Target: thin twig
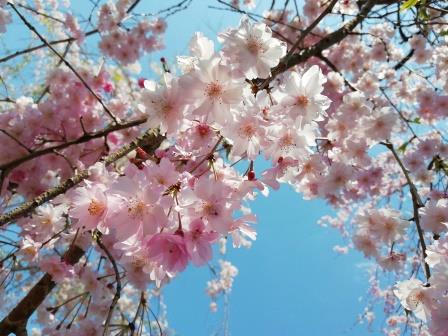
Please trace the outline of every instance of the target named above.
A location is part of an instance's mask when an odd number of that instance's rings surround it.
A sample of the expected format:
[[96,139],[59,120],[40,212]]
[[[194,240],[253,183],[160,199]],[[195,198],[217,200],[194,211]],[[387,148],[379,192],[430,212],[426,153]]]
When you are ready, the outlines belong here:
[[[50,87],[51,86],[47,85],[46,86],[39,97],[37,98],[36,103],[39,104],[40,102],[49,91]],[[68,42],[63,53],[63,57],[64,59],[67,55],[70,48],[72,44],[71,40],[70,42]],[[60,66],[62,64],[62,60],[60,59],[57,64],[56,67],[56,68]]]
[[35,13],[33,14],[39,15],[44,17],[58,22],[65,25],[65,21],[52,16],[45,13],[39,11],[33,8],[23,4],[17,3],[16,5],[29,11]]
[[420,224],[419,212],[419,208],[424,207],[424,205],[418,193],[417,189],[410,176],[408,171],[400,158],[392,143],[388,142],[381,142],[381,144],[388,148],[391,152],[399,165],[405,177],[408,184],[411,195],[413,207],[413,219],[415,223],[418,234],[423,257],[423,261],[426,280],[429,281],[431,275],[429,266],[426,261],[427,253],[427,249],[426,244],[424,238],[424,234]]
[[31,31],[35,33],[38,37],[53,53],[57,55],[60,59],[75,75],[100,104],[108,115],[110,116],[113,121],[118,125],[119,121],[112,113],[102,100],[94,91],[90,86],[84,79],[70,63],[42,36],[37,30],[20,12],[15,5],[8,1],[8,5],[10,5],[22,21]]
[[99,131],[84,134],[76,139],[65,142],[64,143],[38,150],[31,151],[29,155],[19,158],[1,165],[0,166],[0,170],[7,170],[16,167],[25,162],[43,155],[50,154],[54,152],[55,150],[58,151],[77,144],[81,144],[97,138],[100,138],[109,134],[116,131],[126,129],[132,127],[137,126],[146,122],[147,118],[144,118],[117,125],[115,124],[110,125]]
[[113,256],[102,242],[101,239],[101,233],[96,230],[93,235],[98,246],[104,251],[112,265],[114,270],[116,283],[116,290],[108,312],[103,331],[103,336],[106,336],[108,331],[110,322],[113,314],[114,309],[117,304],[121,294],[122,285],[121,282],[120,274],[118,269],[117,264]]
[[343,79],[346,86],[350,88],[350,90],[354,92],[357,91],[358,91],[345,77],[342,72],[340,72],[338,68],[326,57],[321,54],[320,54],[316,56],[319,58],[327,64],[331,69],[339,74],[340,74]]
[[[27,54],[34,51],[39,50],[46,47],[48,45],[44,43],[39,45],[32,47],[27,48],[19,51],[17,51],[0,59],[0,63],[8,61],[15,58],[16,57]],[[73,37],[68,37],[70,38],[66,38],[49,42],[50,45],[55,45],[69,42],[73,42],[77,39]],[[128,14],[136,7],[141,0],[136,0],[129,8],[127,11]],[[85,37],[87,37],[95,34],[99,32],[99,30],[98,29],[94,29],[85,33]]]
[[218,140],[214,146],[207,155],[203,156],[205,157],[199,161],[190,171],[190,173],[192,173],[198,168],[206,161],[209,160],[211,155],[213,155],[213,154],[223,139],[222,135]]
[[[6,135],[20,146],[26,150],[27,150],[29,154],[31,154],[33,153],[31,149],[29,148],[14,136],[7,131],[3,129],[0,129],[0,132],[4,133]],[[0,168],[1,170],[1,166]]]
[[286,56],[286,58],[290,57],[294,52],[301,44],[311,31],[329,14],[332,10],[338,1],[339,0],[332,0],[331,2],[319,16],[302,32],[301,33],[299,38],[294,44],[289,51]]
[[411,132],[415,138],[419,138],[418,137],[414,130],[409,123],[411,121],[407,118],[406,118],[396,104],[393,103],[393,102],[386,92],[384,88],[380,87],[380,90],[386,99],[393,108],[398,114],[399,116],[403,121]]

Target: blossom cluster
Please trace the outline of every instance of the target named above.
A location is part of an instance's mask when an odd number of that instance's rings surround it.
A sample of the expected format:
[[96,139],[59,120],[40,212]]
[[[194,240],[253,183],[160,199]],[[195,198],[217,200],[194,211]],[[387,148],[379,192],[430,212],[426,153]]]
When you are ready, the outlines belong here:
[[[318,66],[302,69],[300,73],[289,73],[270,94],[253,95],[251,85],[243,81],[245,76],[267,76],[271,67],[275,66],[286,53],[286,45],[272,36],[272,31],[264,24],[251,25],[244,16],[239,27],[223,33],[220,38],[223,48],[219,53],[214,50],[214,42],[197,33],[190,43],[190,55],[179,58],[180,76],[165,72],[159,81],[139,81],[135,94],[138,108],[131,113],[118,99],[116,83],[111,82],[107,70],[103,69],[95,76],[86,71],[80,73],[86,84],[80,84],[78,76],[66,70],[56,69],[48,79],[49,96],[37,105],[25,97],[3,116],[8,126],[3,135],[6,154],[5,161],[46,147],[47,143],[71,141],[90,135],[111,122],[111,115],[121,121],[130,116],[145,116],[147,120],[143,127],[156,129],[166,137],[165,144],[153,153],[147,153],[143,146],[113,170],[98,162],[89,168],[89,179],[60,198],[37,208],[32,217],[17,220],[23,238],[19,253],[25,262],[38,263],[58,284],[79,277],[89,295],[98,299],[98,306],[111,292],[104,289],[104,283],[93,280],[91,272],[78,266],[73,267],[55,257],[48,258],[48,250],[74,239],[84,249],[90,249],[89,236],[98,237],[117,263],[126,270],[126,278],[133,287],[143,290],[149,285],[162,286],[191,263],[199,266],[211,261],[213,244],[227,237],[231,238],[235,247],[246,246],[257,237],[253,224],[257,221],[246,205],[260,193],[267,195],[268,185],[276,187],[288,168],[311,154],[319,131],[317,122],[323,119],[331,101],[322,94],[326,80]],[[106,149],[102,140],[98,139],[98,151],[89,150],[97,141],[90,141],[81,145],[76,153],[73,146],[58,155],[44,155],[14,169],[5,185],[17,184],[21,195],[32,197],[71,175],[69,170],[92,165]],[[222,279],[213,283],[214,290],[209,292],[213,298],[230,290],[236,270],[223,262]],[[260,155],[273,162],[273,167],[259,174],[255,169],[255,161]],[[115,132],[107,138],[113,148],[119,147],[126,139]],[[114,29],[100,14],[100,31]],[[41,167],[51,177],[36,179],[36,167]],[[61,170],[62,162],[54,162],[53,156],[65,161],[65,156],[75,163],[65,162],[66,170]],[[234,165],[248,163],[248,169],[244,174]],[[229,51],[236,46],[243,52],[235,58]],[[106,98],[109,114],[96,97]],[[105,255],[105,251],[97,244],[96,253]],[[51,170],[43,163],[52,158]],[[33,127],[20,130],[21,126],[32,123]],[[43,125],[55,125],[53,131]],[[4,193],[18,192],[9,188]]]
[[[78,71],[63,66],[52,69],[40,98],[20,97],[0,114],[0,165],[2,169],[0,207],[5,211],[15,206],[14,201],[33,198],[87,167],[89,178],[9,226],[17,229],[18,243],[0,242],[9,249],[5,261],[13,258],[9,266],[0,265],[0,273],[9,276],[8,270],[25,266],[47,272],[59,287],[60,307],[53,297],[46,300],[51,309],[38,309],[38,321],[49,321],[44,332],[49,335],[66,335],[55,315],[59,309],[69,313],[85,303],[90,314],[71,330],[71,322],[67,324],[68,335],[101,334],[101,321],[105,321],[114,291],[118,292],[120,280],[126,283],[119,305],[125,308],[149,287],[158,299],[160,289],[190,265],[201,266],[211,262],[215,245],[223,250],[230,239],[234,248],[250,246],[256,238],[256,216],[250,212],[250,202],[286,182],[306,199],[321,198],[337,210],[335,217],[324,216],[319,223],[339,230],[345,245],[336,245],[333,250],[343,255],[356,248],[372,263],[369,294],[373,303],[382,302],[387,319],[382,331],[388,336],[399,335],[409,329],[411,334],[446,336],[448,303],[448,148],[446,130],[448,99],[448,41],[443,32],[445,21],[433,7],[418,10],[431,25],[431,33],[412,24],[399,28],[377,17],[389,15],[387,3],[357,31],[303,62],[282,71],[294,56],[305,57],[320,42],[329,43],[331,34],[319,24],[306,34],[329,2],[305,0],[302,19],[286,8],[264,12],[265,21],[253,23],[244,15],[238,26],[218,34],[219,46],[199,32],[191,39],[188,55],[179,56],[171,71],[163,58],[163,72],[158,79],[121,80],[126,74],[117,67],[73,60]],[[127,0],[101,5],[98,22],[100,52],[126,66],[135,62],[146,52],[163,48],[162,35],[166,28],[165,20],[141,21],[131,28],[125,27],[131,6]],[[108,167],[98,160],[150,129],[165,139],[156,151],[142,146]],[[217,297],[229,293],[238,270],[229,261],[220,260],[220,273],[206,285],[213,312],[217,310]],[[362,1],[334,1],[331,13],[357,17]],[[70,35],[81,45],[86,35],[75,17],[67,13],[63,18]],[[53,253],[76,246],[86,252],[82,262],[73,264]],[[136,320],[146,299],[142,294],[138,307],[112,317],[118,322]],[[359,319],[372,327],[376,318],[370,303]],[[0,1],[0,33],[11,18]],[[402,13],[402,22],[415,22],[409,11]],[[133,127],[124,127],[127,120],[139,120]],[[120,130],[94,135],[112,127]],[[250,10],[254,1],[243,1]],[[261,159],[269,166],[260,170]],[[239,0],[230,4],[239,9]]]
[[[211,244],[221,237],[231,236],[235,246],[240,246],[247,238],[255,240],[255,233],[250,224],[256,219],[248,213],[238,217],[237,212],[246,212],[244,204],[255,197],[257,192],[267,193],[266,184],[275,184],[286,169],[277,167],[257,177],[254,170],[254,161],[260,154],[280,165],[295,162],[310,154],[317,131],[316,121],[321,120],[330,102],[322,93],[325,78],[316,65],[300,75],[293,73],[269,96],[253,97],[250,87],[241,80],[243,74],[252,73],[258,76],[258,71],[265,71],[277,63],[287,50],[279,42],[268,43],[258,52],[252,45],[269,39],[270,30],[264,25],[249,26],[247,18],[243,18],[239,28],[222,35],[224,47],[222,53],[215,53],[213,43],[200,35],[195,36],[190,45],[191,55],[180,59],[182,63],[190,65],[180,77],[166,73],[158,83],[145,80],[139,108],[148,115],[148,126],[159,130],[167,136],[167,148],[156,151],[155,156],[124,169],[121,176],[103,171],[98,180],[90,179],[85,185],[69,193],[70,202],[68,214],[73,221],[73,227],[85,232],[97,230],[114,241],[113,247],[120,257],[121,264],[137,264],[159,284],[185,269],[189,261],[196,265],[202,265],[211,259],[212,251]],[[251,52],[251,56],[258,59],[251,65],[228,58],[227,44],[237,43]],[[250,166],[246,174],[239,173],[229,160],[244,159],[249,160]],[[220,148],[230,147],[228,159],[219,155]],[[127,271],[130,278],[139,278],[131,275],[132,269]],[[248,29],[253,33],[246,35]]]
[[99,43],[99,48],[104,54],[117,60],[121,63],[125,65],[136,62],[142,56],[142,52],[152,52],[163,48],[161,37],[166,28],[166,22],[162,19],[156,19],[151,22],[147,21],[140,21],[136,26],[131,29],[124,29],[121,24],[125,20],[128,15],[128,1],[119,1],[115,4],[109,3],[102,6],[100,10],[98,28],[101,33],[101,40]]
[[[48,78],[47,82],[49,93],[48,98],[36,104],[30,97],[21,97],[12,108],[6,110],[0,114],[0,121],[2,128],[0,135],[0,165],[7,165],[13,163],[11,171],[3,185],[4,190],[10,183],[17,185],[16,191],[25,196],[35,196],[56,185],[73,174],[74,169],[89,166],[98,160],[106,150],[104,140],[99,138],[65,149],[50,151],[47,155],[43,155],[15,167],[14,161],[40,150],[40,151],[81,138],[86,135],[103,129],[105,125],[111,121],[98,101],[75,75],[67,70],[57,69],[52,72]],[[97,76],[86,71],[80,71],[82,78],[97,95],[108,95],[108,91],[113,90],[109,75],[106,71],[101,71]],[[118,117],[124,118],[129,114],[125,105],[115,98],[110,100],[108,104],[110,109]],[[126,135],[117,132],[108,137],[108,147],[115,148],[127,140]]]

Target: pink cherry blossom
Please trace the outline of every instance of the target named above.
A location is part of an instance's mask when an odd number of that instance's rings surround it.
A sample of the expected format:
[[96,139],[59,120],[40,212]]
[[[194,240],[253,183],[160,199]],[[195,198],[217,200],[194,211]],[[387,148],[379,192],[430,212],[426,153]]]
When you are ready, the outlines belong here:
[[44,272],[48,272],[51,276],[53,281],[60,283],[66,279],[66,278],[70,278],[74,276],[74,271],[73,267],[62,261],[59,257],[53,256],[51,257],[43,258],[39,263],[40,267]]
[[210,260],[212,256],[212,251],[211,244],[218,238],[218,234],[214,232],[205,232],[205,225],[203,221],[199,218],[192,221],[189,225],[189,230],[184,233],[184,240],[187,251],[192,262],[197,266],[204,264]]
[[179,272],[184,270],[187,265],[189,256],[184,239],[180,234],[160,233],[153,236],[147,243],[148,252],[150,257],[164,267],[167,271],[174,272]]
[[202,60],[198,62],[198,67],[194,70],[180,79],[180,85],[186,88],[185,99],[187,103],[195,103],[192,113],[203,120],[211,123],[216,122],[222,124],[233,119],[231,108],[235,107],[239,104],[244,84],[234,78],[230,70],[220,63],[220,59],[216,57],[206,60]]
[[238,29],[233,29],[219,35],[220,41],[223,45],[223,50],[224,56],[229,58],[229,62],[236,62],[239,69],[248,79],[261,78],[267,78],[270,74],[270,69],[277,65],[282,57],[286,55],[286,44],[278,39],[272,37],[272,30],[263,23],[250,24],[248,16],[243,16],[241,20]]

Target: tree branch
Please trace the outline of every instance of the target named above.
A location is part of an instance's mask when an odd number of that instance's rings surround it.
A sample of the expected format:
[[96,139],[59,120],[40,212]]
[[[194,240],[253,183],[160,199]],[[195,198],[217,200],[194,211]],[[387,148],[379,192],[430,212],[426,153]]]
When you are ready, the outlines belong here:
[[376,4],[376,0],[368,0],[355,18],[344,25],[339,29],[326,36],[314,45],[304,49],[300,52],[283,58],[278,65],[271,70],[271,76],[266,79],[260,81],[256,91],[266,89],[271,81],[279,74],[298,64],[303,63],[313,56],[319,55],[324,50],[340,42],[360,23],[365,19],[370,11]]
[[429,281],[431,275],[429,266],[425,259],[427,256],[427,250],[425,241],[423,231],[420,224],[419,213],[419,208],[424,207],[424,205],[418,193],[417,189],[410,176],[408,171],[401,160],[398,154],[393,145],[389,142],[382,142],[381,144],[388,148],[391,152],[399,165],[405,177],[408,184],[411,195],[413,207],[413,211],[414,221],[416,225],[423,257],[423,261],[426,280]]
[[59,53],[37,30],[19,11],[13,3],[9,2],[8,1],[8,5],[14,10],[21,20],[27,27],[30,30],[35,33],[38,37],[54,54],[58,56],[63,63],[70,69],[81,82],[85,87],[94,97],[100,104],[103,108],[105,112],[109,115],[114,122],[118,124],[119,122],[102,100],[94,91],[81,75],[77,71],[64,57],[64,56]]
[[136,126],[142,124],[146,122],[147,118],[140,119],[120,124],[114,124],[110,125],[99,131],[85,134],[80,137],[73,140],[49,147],[43,149],[31,151],[27,148],[29,154],[1,165],[0,166],[1,173],[6,172],[2,179],[4,179],[8,173],[8,172],[17,167],[23,163],[33,159],[47,154],[51,154],[57,151],[64,149],[73,145],[80,144],[87,142],[94,139],[103,137],[113,132],[124,129]]
[[331,2],[319,16],[302,32],[301,33],[299,38],[294,44],[291,48],[286,56],[286,58],[290,57],[293,53],[300,45],[304,40],[309,33],[330,13],[338,1],[339,0],[332,0]]
[[[44,301],[46,297],[56,285],[51,276],[47,272],[17,305],[0,323],[0,336],[6,336],[13,332],[17,336],[26,335],[26,326],[29,318],[39,306]],[[109,164],[117,160],[125,155],[138,146],[145,146],[146,151],[150,154],[154,153],[164,139],[158,132],[153,131],[149,131],[125,147],[104,159],[105,164]],[[80,247],[76,246],[74,241],[67,252],[63,256],[62,260],[71,265],[76,264],[85,253]],[[117,291],[114,298],[115,305],[119,298],[121,286],[118,269],[116,264],[112,257],[102,243],[97,241],[99,246],[105,251],[114,268],[117,284]],[[34,208],[28,209],[25,208],[21,214],[17,214],[15,218],[32,210]],[[89,173],[85,173],[83,176],[87,177]],[[34,201],[29,203],[33,206]],[[52,189],[57,189],[61,187],[61,186]]]
[[393,67],[394,70],[398,70],[403,67],[406,63],[413,55],[415,50],[413,49],[411,49],[407,55],[394,66]]
[[[10,222],[27,214],[39,206],[45,203],[59,195],[62,194],[85,179],[89,176],[89,170],[87,169],[76,174],[59,185],[46,191],[32,200],[27,202],[16,208],[0,216],[0,226]],[[102,160],[107,166],[121,158],[139,146],[145,146],[146,152],[155,151],[160,145],[165,138],[165,137],[159,134],[158,130],[149,130],[129,144],[123,147],[116,152],[106,157]]]
[[103,332],[103,336],[106,336],[108,331],[110,322],[113,314],[113,311],[120,297],[122,288],[120,276],[116,261],[115,260],[112,255],[106,247],[101,240],[101,232],[95,230],[94,234],[95,240],[99,247],[104,251],[112,265],[115,275],[116,285],[116,289],[115,294],[111,303],[105,323]]
[[[49,273],[46,273],[33,287],[21,301],[17,305],[0,323],[0,336],[6,336],[13,332],[16,336],[27,335],[26,330],[27,321],[56,285]],[[73,243],[61,259],[68,264],[73,265],[77,263],[84,253],[82,249]]]
[[[43,44],[18,51],[15,52],[2,58],[0,58],[0,63],[2,63],[10,60],[14,58],[34,51],[39,50],[47,46],[47,44],[43,43]],[[49,42],[47,43],[53,46],[54,45],[70,42],[72,42],[76,41],[76,38],[72,37],[62,39]],[[136,7],[141,0],[135,0],[133,4],[131,5],[127,11],[128,14]],[[85,34],[86,37],[93,35],[99,32],[98,28],[87,32]]]

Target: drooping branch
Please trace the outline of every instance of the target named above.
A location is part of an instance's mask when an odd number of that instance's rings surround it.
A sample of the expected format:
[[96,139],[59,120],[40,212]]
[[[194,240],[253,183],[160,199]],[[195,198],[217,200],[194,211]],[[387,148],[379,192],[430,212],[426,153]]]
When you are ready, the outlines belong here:
[[[68,42],[64,50],[63,54],[61,55],[64,57],[57,62],[56,68],[60,66],[62,63],[62,59],[64,59],[67,55],[72,44],[72,42]],[[40,102],[50,90],[50,85],[47,84],[42,92],[36,100],[36,103],[39,104]]]
[[[30,317],[56,285],[52,280],[51,274],[46,273],[39,281],[17,305],[0,323],[0,336],[6,336],[14,332],[17,336],[26,335],[26,325]],[[110,155],[103,160],[106,165],[111,164],[127,154],[138,146],[144,146],[146,151],[152,155],[165,138],[154,130],[150,130],[129,144],[118,151]],[[36,203],[44,202],[43,198],[48,198],[47,201],[66,191],[70,188],[66,181],[57,187],[49,190],[34,200],[26,203],[20,207],[18,212],[14,210],[4,215],[0,216],[0,225],[4,224],[27,213],[36,207]],[[73,265],[77,263],[85,252],[73,243],[62,259],[68,264]],[[88,170],[85,170],[70,179],[71,187],[89,176]],[[115,274],[119,277],[118,270],[115,263],[106,249],[103,248],[114,268]],[[114,298],[115,305],[119,298],[121,288],[121,284],[118,278],[117,283],[117,291]],[[100,241],[99,246],[104,246]]]
[[333,71],[338,73],[343,79],[346,86],[352,91],[358,91],[346,78],[342,72],[326,57],[321,54],[316,56],[321,59],[324,63],[326,63],[328,67],[330,67]]
[[129,323],[129,336],[134,336],[136,327],[136,322],[140,314],[141,316],[142,323],[143,323],[144,315],[144,309],[143,309],[146,304],[145,292],[143,291],[141,291],[140,299],[139,304],[137,308],[136,312],[132,321],[130,322]]
[[419,214],[419,208],[423,207],[424,205],[418,193],[417,189],[410,176],[408,171],[404,165],[393,145],[389,142],[380,143],[389,149],[393,155],[404,175],[408,184],[411,195],[413,208],[413,220],[414,220],[419,238],[419,242],[421,247],[424,267],[425,276],[428,283],[431,275],[429,266],[426,261],[427,253],[427,249],[422,228],[421,229]]
[[[89,170],[87,169],[76,174],[59,185],[46,191],[32,200],[27,202],[16,208],[0,216],[0,226],[10,222],[27,214],[39,206],[45,203],[59,195],[62,194],[85,179],[89,176]],[[156,130],[149,130],[132,142],[114,153],[101,160],[105,165],[109,165],[114,162],[123,157],[136,148],[143,145],[148,153],[157,149],[165,138]]]
[[105,323],[103,331],[103,336],[106,336],[107,334],[114,310],[117,303],[120,298],[122,289],[121,280],[119,272],[116,261],[112,255],[106,247],[101,240],[101,234],[99,231],[95,231],[94,234],[95,240],[99,247],[104,251],[112,265],[115,274],[116,288],[115,293],[108,312]]
[[414,130],[411,126],[410,124],[410,120],[406,117],[398,107],[392,100],[386,92],[387,91],[383,88],[381,87],[379,88],[383,95],[392,107],[398,114],[399,116],[406,125],[406,126],[410,131],[413,135],[413,136],[417,138],[418,137]]

